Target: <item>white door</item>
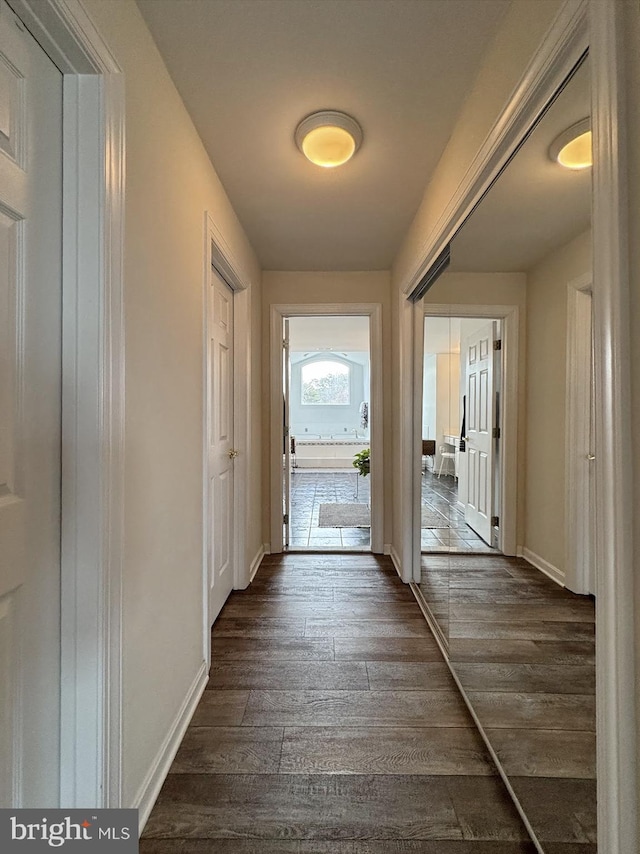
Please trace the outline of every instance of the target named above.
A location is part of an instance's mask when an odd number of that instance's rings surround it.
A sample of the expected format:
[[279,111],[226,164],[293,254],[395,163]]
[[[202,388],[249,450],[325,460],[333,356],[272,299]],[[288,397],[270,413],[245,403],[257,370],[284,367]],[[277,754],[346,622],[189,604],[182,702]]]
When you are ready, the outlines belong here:
[[495,331],[494,322],[490,322],[462,341],[461,351],[466,374],[466,409],[465,428],[467,471],[467,494],[464,498],[466,523],[489,545],[492,539],[493,475],[495,402],[493,388],[493,366]]
[[209,624],[215,620],[233,587],[233,541],[234,459],[237,453],[233,446],[233,292],[212,267],[208,291],[207,390],[208,478],[208,502],[207,521],[209,526],[208,539]]
[[61,278],[62,76],[2,0],[0,2],[0,806],[57,806],[59,801],[60,605]]

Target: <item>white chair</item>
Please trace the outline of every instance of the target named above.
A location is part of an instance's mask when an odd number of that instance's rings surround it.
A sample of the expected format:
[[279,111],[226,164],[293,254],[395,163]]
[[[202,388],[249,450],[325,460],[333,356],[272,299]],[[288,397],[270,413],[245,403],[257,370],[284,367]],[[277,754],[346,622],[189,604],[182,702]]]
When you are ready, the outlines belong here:
[[440,445],[439,450],[441,457],[440,464],[438,472],[438,478],[440,478],[445,461],[447,462],[447,469],[449,466],[448,462],[450,459],[453,463],[453,469],[455,474],[455,452],[450,445]]

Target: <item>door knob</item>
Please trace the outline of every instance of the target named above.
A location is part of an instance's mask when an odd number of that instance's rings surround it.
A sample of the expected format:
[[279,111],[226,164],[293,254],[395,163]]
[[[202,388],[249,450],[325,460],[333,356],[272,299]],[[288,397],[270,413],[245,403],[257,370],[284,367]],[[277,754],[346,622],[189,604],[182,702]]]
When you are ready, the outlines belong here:
[[230,459],[234,459],[235,458],[239,455],[239,451],[235,449],[232,448],[228,450],[228,455]]
[[595,455],[588,453],[590,454],[586,454],[586,460],[590,461],[594,461],[596,459]]

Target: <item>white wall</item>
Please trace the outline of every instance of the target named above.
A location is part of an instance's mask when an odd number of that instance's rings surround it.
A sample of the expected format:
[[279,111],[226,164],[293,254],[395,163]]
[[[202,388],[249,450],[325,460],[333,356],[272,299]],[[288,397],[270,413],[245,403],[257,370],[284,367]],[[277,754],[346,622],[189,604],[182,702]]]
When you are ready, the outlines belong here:
[[565,562],[565,446],[567,312],[567,284],[591,270],[591,231],[579,236],[540,261],[527,275],[527,367],[526,446],[526,496],[525,547],[564,574]]
[[202,663],[202,495],[203,355],[202,351],[204,240],[204,213],[210,212],[252,284],[253,356],[254,451],[258,454],[253,470],[247,553],[255,552],[260,539],[260,407],[258,366],[260,358],[259,268],[253,253],[133,0],[85,0],[84,4],[125,72],[127,161],[124,302],[126,343],[125,506],[123,695],[124,699],[124,806],[136,806],[147,778]]

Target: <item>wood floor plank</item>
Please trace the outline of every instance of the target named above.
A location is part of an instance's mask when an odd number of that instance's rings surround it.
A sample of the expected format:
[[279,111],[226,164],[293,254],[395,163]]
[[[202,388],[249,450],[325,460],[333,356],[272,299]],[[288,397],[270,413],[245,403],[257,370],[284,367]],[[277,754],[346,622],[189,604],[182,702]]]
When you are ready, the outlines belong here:
[[[255,840],[239,839],[217,839],[213,850],[209,839],[152,839],[142,838],[140,842],[139,854],[536,854],[536,849],[532,842],[457,841],[443,840],[370,840],[327,841],[319,840],[310,841],[300,840],[260,840],[258,853]],[[595,854],[595,848],[578,846],[572,846],[571,852],[564,848],[548,848],[548,854]]]
[[333,642],[335,647],[335,660],[380,661],[442,661],[442,654],[433,638],[425,636],[416,638],[409,637],[361,638],[335,638]]
[[496,692],[467,692],[467,693],[477,715],[485,728],[504,728],[511,729],[526,728],[572,730],[591,732],[595,731],[595,697],[572,694],[535,694]]
[[516,838],[523,839],[529,838],[524,826],[520,824],[516,809],[509,795],[498,777],[483,777],[457,776],[448,778],[448,786],[461,827],[465,839],[486,839],[507,840]]
[[305,775],[169,775],[143,833],[146,838],[170,837],[218,839],[222,838],[351,840],[356,839],[463,839],[463,833],[454,808],[450,788],[441,782],[450,778],[417,776]]
[[241,724],[249,697],[249,690],[229,690],[225,691],[205,691],[191,720],[191,726],[233,726]]
[[280,638],[246,637],[230,637],[215,635],[212,641],[212,661],[246,660],[272,661],[289,660],[334,660],[334,655],[333,639]]
[[526,621],[594,623],[594,612],[593,605],[587,600],[577,602],[556,602],[552,604],[519,603],[513,604],[459,604],[455,601],[450,601],[450,616],[452,620],[471,622],[519,622]]
[[357,638],[372,637],[432,637],[424,618],[420,617],[415,619],[374,619],[308,618],[306,622],[305,637],[311,637]]
[[571,622],[549,621],[482,622],[456,621],[452,620],[450,624],[450,638],[476,638],[547,640],[588,640],[593,638],[595,632],[593,622]]
[[596,744],[595,733],[589,732],[522,728],[520,729],[487,729],[486,733],[506,773],[510,776],[562,777],[580,779],[596,779]]
[[368,662],[367,669],[371,688],[375,690],[455,690],[455,684],[448,667],[444,662]]
[[281,773],[349,773],[356,774],[495,775],[496,770],[479,735],[471,728],[395,728],[304,727],[285,729],[280,769]]
[[461,698],[455,692],[433,691],[251,691],[243,720],[243,725],[254,726],[337,726],[463,727],[473,726],[471,718]]
[[250,618],[262,615],[266,618],[285,618],[293,616],[320,617],[336,619],[377,619],[382,609],[386,618],[403,619],[418,619],[420,609],[414,599],[398,601],[389,598],[384,605],[376,601],[359,600],[356,594],[348,601],[322,600],[315,602],[311,599],[297,599],[293,597],[284,597],[262,596],[257,594],[250,598],[236,599],[225,604],[224,618]]
[[452,638],[450,642],[450,657],[454,662],[519,663],[547,663],[551,665],[595,665],[595,645],[593,639],[573,642],[567,641],[546,641],[519,639],[480,639]]
[[272,662],[237,661],[229,662],[214,662],[211,668],[207,689],[270,689],[275,690],[338,689],[369,690],[369,684],[366,666],[363,662],[307,661],[289,661]]
[[595,694],[595,667],[587,665],[517,664],[507,663],[456,663],[456,673],[464,688],[469,691],[495,691],[539,693]]
[[547,842],[581,844],[597,844],[596,813],[596,784],[594,780],[584,780],[514,776],[510,780],[518,798],[522,804],[537,836],[546,847]]
[[284,732],[283,728],[261,727],[257,728],[243,727],[199,727],[191,726],[187,731],[169,772],[174,774],[193,773],[248,773],[278,773]]
[[232,637],[303,637],[305,629],[305,618],[246,618],[240,619],[233,617],[227,618],[223,613],[216,621],[212,630],[213,637],[221,636]]

